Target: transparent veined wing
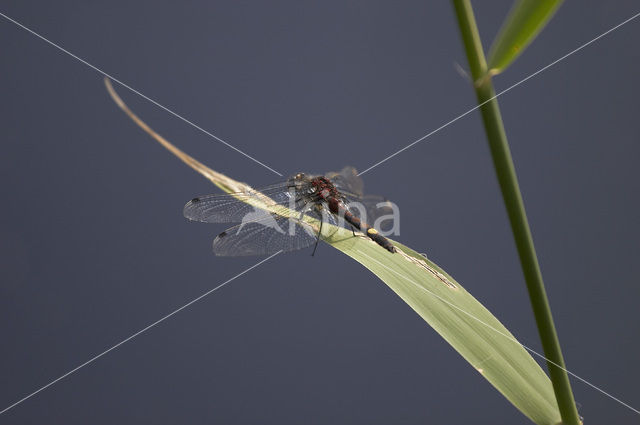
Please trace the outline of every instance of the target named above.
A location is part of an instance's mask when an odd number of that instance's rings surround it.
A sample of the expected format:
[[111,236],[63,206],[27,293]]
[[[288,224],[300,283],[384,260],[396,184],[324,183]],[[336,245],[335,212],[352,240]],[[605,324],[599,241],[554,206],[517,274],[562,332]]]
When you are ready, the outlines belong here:
[[268,255],[281,251],[286,252],[302,249],[315,244],[318,238],[318,232],[314,227],[297,219],[268,214],[268,216],[258,221],[246,221],[223,232],[213,240],[213,253],[218,256],[235,256]]
[[345,166],[340,172],[328,172],[324,175],[330,179],[341,192],[350,194],[354,197],[362,197],[364,193],[364,181],[359,177],[355,168],[351,166]]
[[351,166],[346,166],[339,172],[328,172],[326,175],[347,199],[347,206],[352,213],[372,226],[377,218],[390,215],[394,212],[388,200],[381,196],[364,194],[364,183],[361,177],[359,177],[356,169]]
[[345,194],[347,208],[356,216],[368,223],[371,224],[378,218],[385,215],[389,215],[393,213],[390,202],[381,196],[371,195],[365,195],[361,197],[354,197],[347,193]]
[[285,182],[263,188],[249,192],[238,192],[230,194],[220,194],[206,195],[194,198],[185,205],[183,211],[183,215],[189,220],[208,223],[218,223],[241,222],[248,216],[256,215],[259,217],[261,213],[265,213],[265,211],[252,205],[251,202],[259,202],[263,200],[262,194],[272,200],[277,204],[289,207],[292,195],[289,191],[289,185]]

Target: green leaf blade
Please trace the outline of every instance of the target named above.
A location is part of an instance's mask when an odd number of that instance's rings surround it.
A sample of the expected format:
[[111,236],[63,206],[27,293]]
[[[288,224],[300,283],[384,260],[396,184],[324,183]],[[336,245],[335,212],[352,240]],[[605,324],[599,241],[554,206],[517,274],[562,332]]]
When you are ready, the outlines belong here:
[[[450,276],[434,263],[398,242],[393,242],[404,254],[391,254],[365,238],[345,238],[334,235],[327,242],[359,262],[383,281],[418,314],[520,411],[537,424],[558,424],[561,420],[551,381],[538,364],[509,331],[483,306]],[[418,262],[424,261],[434,273],[406,259],[407,254]],[[436,273],[442,274],[455,288],[448,286]]]
[[493,75],[503,72],[524,50],[535,38],[548,22],[564,0],[518,0],[511,9],[490,50],[488,64],[488,74]]

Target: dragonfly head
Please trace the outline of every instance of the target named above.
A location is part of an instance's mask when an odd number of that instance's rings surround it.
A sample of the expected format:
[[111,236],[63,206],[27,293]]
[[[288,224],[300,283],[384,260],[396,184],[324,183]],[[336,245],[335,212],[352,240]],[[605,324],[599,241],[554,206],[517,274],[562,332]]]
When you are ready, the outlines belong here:
[[310,178],[304,173],[298,173],[291,177],[289,181],[289,185],[290,189],[300,190],[304,190],[308,189],[309,183]]

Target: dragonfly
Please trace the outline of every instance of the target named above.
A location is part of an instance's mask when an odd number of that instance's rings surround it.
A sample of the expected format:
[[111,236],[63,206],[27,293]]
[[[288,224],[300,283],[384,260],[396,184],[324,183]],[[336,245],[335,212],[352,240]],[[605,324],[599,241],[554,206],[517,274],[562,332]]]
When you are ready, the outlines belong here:
[[[357,230],[392,254],[397,251],[393,244],[376,229],[366,222],[389,212],[389,202],[380,197],[363,194],[363,182],[353,167],[345,167],[339,172],[331,172],[321,175],[298,173],[279,183],[259,189],[240,192],[199,196],[186,203],[183,210],[184,216],[191,221],[210,223],[241,223],[219,234],[213,241],[213,253],[219,256],[269,255],[279,251],[284,252],[298,250],[314,245],[313,256],[323,233],[322,228],[324,223],[352,230],[354,238]],[[309,219],[314,219],[319,226],[311,225]],[[266,205],[270,208],[259,208]]]

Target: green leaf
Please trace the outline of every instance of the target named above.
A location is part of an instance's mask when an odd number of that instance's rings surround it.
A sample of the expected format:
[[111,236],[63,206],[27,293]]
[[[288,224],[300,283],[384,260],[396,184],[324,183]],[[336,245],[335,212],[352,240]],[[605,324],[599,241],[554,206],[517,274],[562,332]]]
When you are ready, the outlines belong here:
[[[354,236],[350,230],[323,224],[323,240],[363,265],[383,281],[431,326],[485,378],[525,415],[538,424],[556,424],[561,421],[550,380],[540,367],[523,347],[496,318],[442,269],[422,255],[393,240],[398,252],[390,253],[362,234]],[[150,128],[132,112],[116,94],[109,82],[105,80],[109,92],[120,108],[145,131],[177,157],[226,192],[246,191],[253,190],[249,186],[215,171],[183,152]],[[269,197],[259,194],[252,201],[253,205],[279,215],[291,216],[293,212],[270,203]],[[305,219],[306,224],[318,230],[318,220]],[[430,390],[425,387],[425,394]],[[425,365],[433,366],[432,362]]]
[[[547,356],[547,364],[561,417],[563,423],[574,425],[581,424],[563,357],[546,293],[522,198],[514,165],[490,73],[486,73],[487,66],[478,29],[470,0],[454,0],[453,5],[473,79],[474,86],[496,173],[509,219],[536,322],[544,351]],[[519,16],[531,16],[522,12],[526,2],[520,2],[506,26],[505,34],[509,34],[509,27],[518,28],[513,24]]]
[[507,329],[492,314],[449,275],[434,263],[409,248],[394,241],[399,253],[391,254],[366,238],[349,238],[350,232],[346,231],[341,241],[329,241],[333,246],[359,262],[382,280],[438,333],[521,412],[537,424],[558,424],[561,419],[550,380],[537,363]]
[[561,4],[563,0],[518,0],[511,9],[490,50],[488,64],[488,74],[494,75],[502,72],[512,63],[533,40],[550,19]]

